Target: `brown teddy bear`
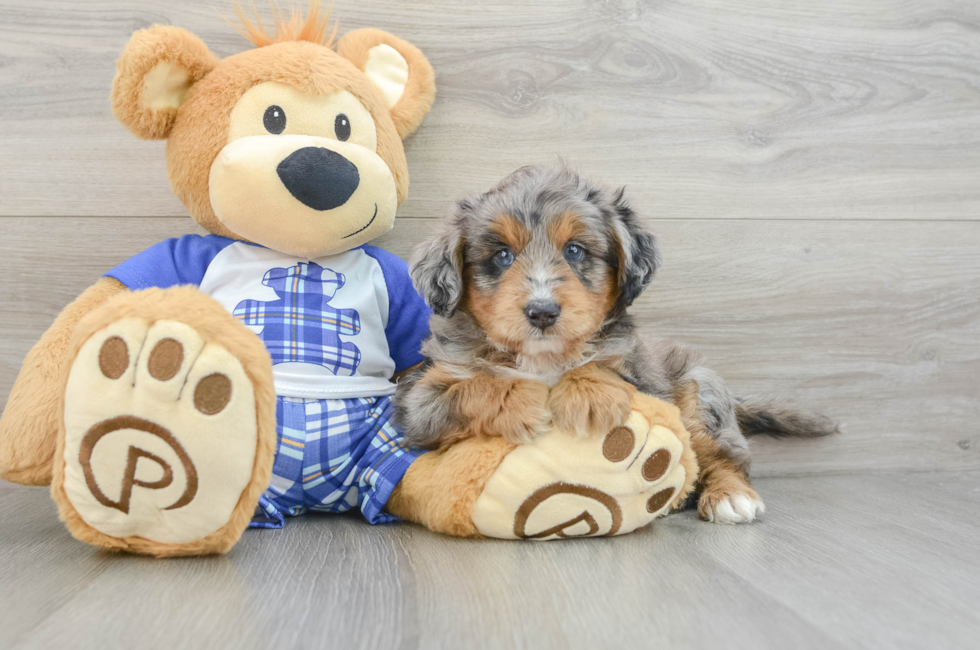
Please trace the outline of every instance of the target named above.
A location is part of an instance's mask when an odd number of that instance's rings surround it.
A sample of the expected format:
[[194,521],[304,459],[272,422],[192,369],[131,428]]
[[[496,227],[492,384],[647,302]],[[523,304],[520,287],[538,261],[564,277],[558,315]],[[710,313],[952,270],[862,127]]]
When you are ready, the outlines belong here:
[[[555,430],[520,448],[500,439],[470,440],[436,453],[407,449],[389,422],[397,376],[418,363],[430,312],[411,285],[404,261],[367,243],[392,228],[396,210],[408,192],[408,173],[402,140],[417,128],[434,99],[434,72],[418,48],[375,28],[351,31],[333,45],[317,1],[305,17],[278,18],[274,37],[243,17],[244,32],[257,47],[219,61],[198,37],[177,27],[159,26],[135,33],[118,60],[111,98],[115,116],[141,139],[166,139],[170,186],[208,236],[189,235],[160,243],[110,271],[66,308],[29,353],[0,420],[0,475],[10,481],[51,487],[62,518],[74,537],[100,547],[166,556],[226,552],[247,527],[280,527],[285,517],[311,510],[338,512],[358,507],[371,523],[405,518],[454,535],[544,539],[626,533],[662,514],[691,490],[697,469],[677,408],[639,394],[627,427],[583,439]],[[651,456],[664,448],[671,459],[657,476],[645,476],[624,460]]]

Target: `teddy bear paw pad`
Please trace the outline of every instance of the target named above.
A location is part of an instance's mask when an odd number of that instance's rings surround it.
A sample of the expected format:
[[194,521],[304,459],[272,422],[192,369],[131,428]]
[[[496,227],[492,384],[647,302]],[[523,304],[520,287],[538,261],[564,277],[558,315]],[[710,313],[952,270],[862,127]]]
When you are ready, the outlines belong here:
[[221,345],[205,341],[196,330],[181,322],[162,320],[151,323],[138,319],[123,319],[96,333],[83,344],[70,370],[65,392],[64,491],[72,507],[89,526],[110,537],[136,536],[164,544],[183,544],[213,533],[228,522],[252,476],[256,451],[257,429],[254,389],[239,360]]
[[548,540],[575,537],[614,535],[630,532],[665,514],[684,486],[686,474],[680,460],[684,446],[673,431],[659,423],[651,423],[635,411],[624,426],[617,427],[605,434],[579,438],[554,428],[532,442],[518,447],[506,457],[489,481],[474,507],[473,520],[481,534],[494,538]]

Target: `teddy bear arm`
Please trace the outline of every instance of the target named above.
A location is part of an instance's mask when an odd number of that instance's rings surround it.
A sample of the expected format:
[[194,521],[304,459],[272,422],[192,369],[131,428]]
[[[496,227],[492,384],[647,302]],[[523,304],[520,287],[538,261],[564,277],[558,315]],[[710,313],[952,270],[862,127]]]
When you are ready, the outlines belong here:
[[72,334],[82,318],[114,296],[127,290],[123,284],[113,278],[103,277],[62,310],[54,322],[28,353],[12,389],[0,421],[0,477],[13,482],[29,485],[49,485],[52,479],[52,461],[55,450],[58,427],[58,407],[65,359]]

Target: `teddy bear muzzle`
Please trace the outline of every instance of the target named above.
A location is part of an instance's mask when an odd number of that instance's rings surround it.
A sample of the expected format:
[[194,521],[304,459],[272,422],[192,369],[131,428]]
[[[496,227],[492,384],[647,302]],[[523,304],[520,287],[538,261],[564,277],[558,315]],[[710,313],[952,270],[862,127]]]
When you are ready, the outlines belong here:
[[210,201],[216,217],[237,236],[274,250],[311,259],[348,250],[368,241],[391,229],[397,207],[397,194],[393,174],[385,162],[373,151],[363,146],[330,138],[296,134],[246,136],[227,143],[212,163],[209,180]]

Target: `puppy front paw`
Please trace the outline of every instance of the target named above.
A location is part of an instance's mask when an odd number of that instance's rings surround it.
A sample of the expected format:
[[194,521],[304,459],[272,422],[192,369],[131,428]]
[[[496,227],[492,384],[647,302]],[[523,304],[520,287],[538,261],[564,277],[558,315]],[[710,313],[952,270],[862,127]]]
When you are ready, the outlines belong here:
[[611,371],[590,363],[583,367],[566,373],[550,392],[548,404],[554,425],[561,429],[583,435],[593,432],[604,433],[626,422],[632,409],[631,401],[636,389]]
[[484,435],[498,436],[515,443],[529,442],[543,432],[548,423],[547,403],[549,391],[548,386],[542,382],[523,379],[506,380],[499,388],[498,399],[487,396],[483,403],[487,410],[481,420],[480,426]]

